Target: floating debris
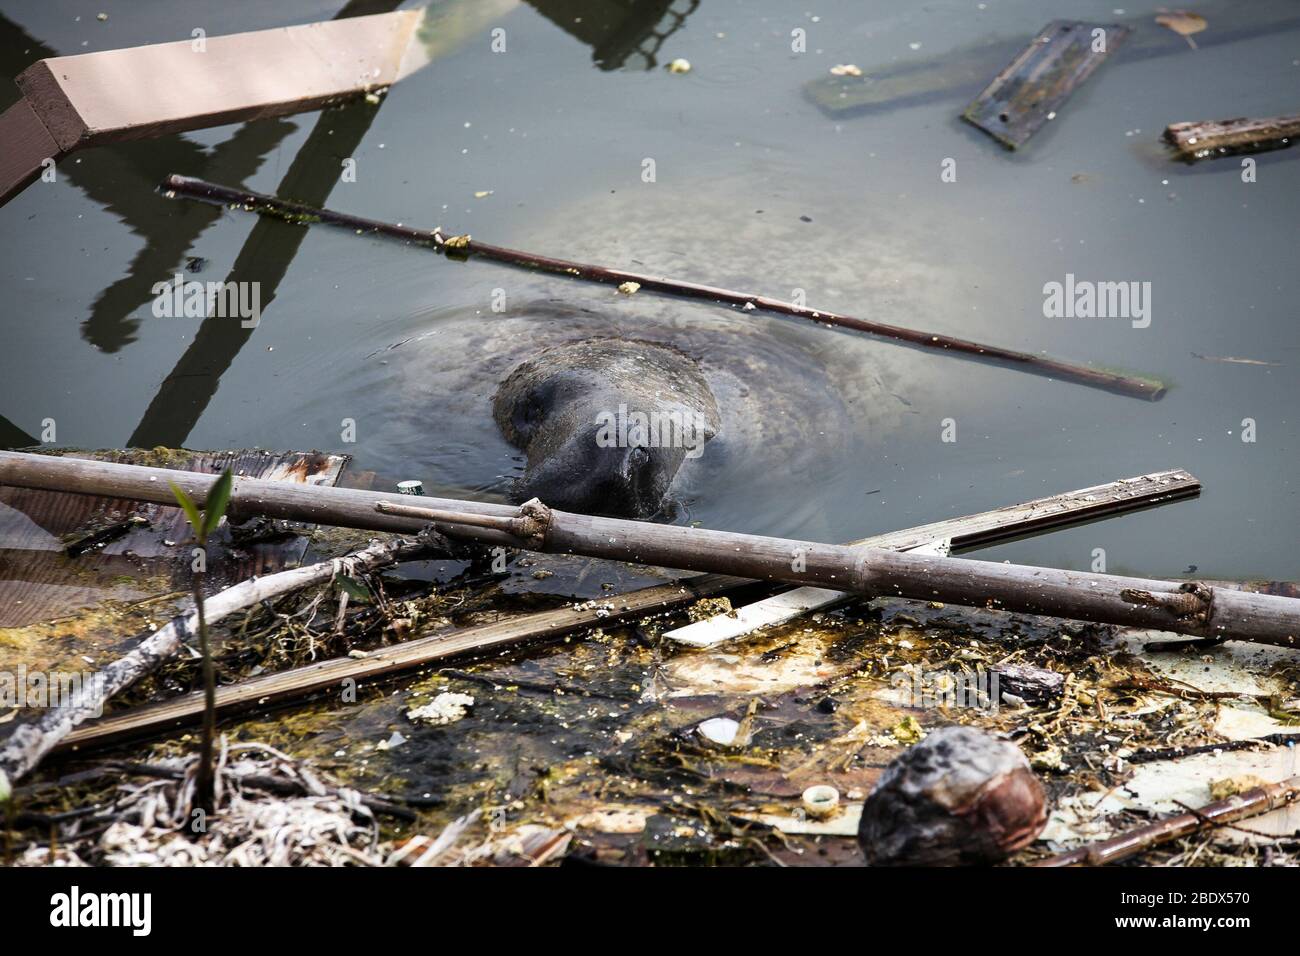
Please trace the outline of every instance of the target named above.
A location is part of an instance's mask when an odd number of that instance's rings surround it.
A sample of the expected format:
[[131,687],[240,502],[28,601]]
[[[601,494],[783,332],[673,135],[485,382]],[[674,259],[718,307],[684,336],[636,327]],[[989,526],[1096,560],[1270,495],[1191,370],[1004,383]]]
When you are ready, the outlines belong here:
[[692,67],[689,61],[683,58],[676,58],[667,65],[668,72],[675,74],[684,74],[690,72]]
[[470,695],[451,692],[444,692],[435,697],[430,703],[408,710],[407,717],[413,722],[430,724],[435,726],[448,724],[458,721],[467,715],[468,709],[474,705],[474,698]]
[[1045,793],[1019,747],[969,727],[946,727],[934,732],[892,762],[864,804],[858,838],[869,865],[913,865],[992,864],[1034,841],[1048,820]]
[[835,813],[839,805],[839,792],[835,787],[827,785],[814,785],[803,792],[801,799],[803,809],[811,816],[815,818],[825,818]]
[[1185,11],[1163,12],[1155,17],[1155,22],[1184,37],[1192,49],[1197,49],[1197,45],[1191,35],[1205,30],[1208,26],[1208,21],[1201,15]]
[[635,294],[641,287],[639,283],[632,281],[627,281],[618,285],[617,290],[620,293],[627,295]]
[[742,744],[737,740],[741,726],[739,722],[733,719],[720,717],[703,721],[696,729],[701,736],[712,742],[725,747],[738,746]]
[[1281,367],[1282,363],[1241,357],[1229,356],[1211,356],[1193,352],[1192,356],[1202,360],[1223,363],[1270,367]]
[[836,76],[842,76],[861,77],[863,74],[862,70],[855,64],[838,64],[829,69],[830,74]]

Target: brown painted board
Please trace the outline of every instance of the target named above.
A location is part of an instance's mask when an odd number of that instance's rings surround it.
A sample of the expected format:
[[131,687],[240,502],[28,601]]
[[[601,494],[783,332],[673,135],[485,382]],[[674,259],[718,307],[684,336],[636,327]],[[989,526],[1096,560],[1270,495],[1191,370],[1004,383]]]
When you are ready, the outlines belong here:
[[[1071,21],[1052,21],[1041,31],[965,110],[963,117],[1010,149],[1020,148],[1045,124],[1056,117],[1057,112],[1074,90],[1086,80],[1123,41],[1130,31],[1127,27]],[[1104,53],[1093,48],[1102,37],[1097,30],[1104,31]]]
[[33,182],[41,174],[43,161],[47,159],[57,160],[64,154],[26,99],[20,99],[0,116],[0,205]]
[[[125,500],[0,486],[0,629],[19,627],[67,616],[107,600],[134,601],[154,597],[160,579],[179,591],[188,587],[189,533],[183,513],[177,508]],[[170,467],[215,474],[230,466],[234,474],[276,481],[335,484],[347,458],[315,453],[278,454],[257,451],[177,453]],[[231,547],[229,536],[221,539],[225,547],[212,549],[209,575],[214,589],[257,574],[267,574],[298,564],[306,548],[306,539],[299,533],[267,533]],[[147,523],[133,526],[104,545],[72,558],[66,551],[66,545],[102,529],[118,527],[133,516],[143,517]],[[113,461],[138,460],[138,452],[78,453],[74,456]],[[293,526],[300,533],[310,526]]]
[[222,36],[40,60],[17,77],[17,84],[58,145],[65,150],[312,109],[396,81],[403,55],[420,19],[420,11],[406,11]]

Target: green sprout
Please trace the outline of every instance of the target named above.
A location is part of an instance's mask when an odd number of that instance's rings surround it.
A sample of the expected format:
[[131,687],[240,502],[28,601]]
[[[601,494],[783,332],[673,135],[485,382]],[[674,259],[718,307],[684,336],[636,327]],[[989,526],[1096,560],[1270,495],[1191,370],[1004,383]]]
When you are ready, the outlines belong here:
[[169,482],[173,494],[186,515],[202,554],[199,561],[192,568],[192,591],[196,609],[202,664],[205,700],[199,765],[195,780],[195,805],[206,814],[213,811],[214,795],[212,766],[215,731],[215,674],[206,625],[203,594],[203,582],[206,565],[206,547],[209,536],[216,530],[229,504],[233,483],[231,471],[227,468],[213,485],[207,496],[205,509],[201,511],[190,496],[174,482]]

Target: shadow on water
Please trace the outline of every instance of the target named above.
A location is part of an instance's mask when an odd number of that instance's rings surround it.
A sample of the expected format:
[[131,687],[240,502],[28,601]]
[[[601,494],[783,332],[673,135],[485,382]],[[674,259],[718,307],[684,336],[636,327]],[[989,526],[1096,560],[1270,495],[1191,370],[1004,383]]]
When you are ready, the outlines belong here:
[[632,69],[652,69],[659,65],[658,55],[665,41],[683,27],[688,17],[700,7],[700,0],[526,0],[529,6],[568,33],[592,48],[592,60],[601,70]]

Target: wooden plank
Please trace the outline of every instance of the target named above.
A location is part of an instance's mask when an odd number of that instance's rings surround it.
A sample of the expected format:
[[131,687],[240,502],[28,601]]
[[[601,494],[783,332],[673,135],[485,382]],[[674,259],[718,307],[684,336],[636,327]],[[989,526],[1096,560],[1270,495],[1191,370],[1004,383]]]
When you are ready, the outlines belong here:
[[[964,111],[963,118],[984,131],[1010,149],[1020,148],[1048,121],[1055,118],[1057,111],[1079,85],[1083,83],[1120,44],[1130,31],[1128,27],[1059,20],[1049,23]],[[1105,30],[1104,52],[1094,52],[1094,30]]]
[[[178,508],[106,496],[78,495],[6,486],[0,488],[0,628],[20,627],[70,614],[108,599],[137,600],[150,595],[136,584],[139,579],[161,575],[177,588],[188,587],[189,548],[180,544],[190,538],[183,514]],[[179,452],[171,467],[213,475],[230,466],[234,474],[278,482],[334,485],[347,459],[339,456],[308,453],[276,454],[257,450],[234,452]],[[254,540],[219,555],[214,551],[210,569],[210,585],[214,590],[250,576],[271,573],[301,561],[307,541],[300,533]],[[64,552],[68,538],[115,526],[124,530],[101,548],[71,558]],[[140,459],[138,453],[111,451],[67,456],[119,462]],[[127,525],[131,518],[143,518],[145,523]]]
[[[790,589],[741,607],[663,633],[663,637],[694,647],[707,647],[751,633],[761,628],[782,624],[811,612],[832,607],[851,599],[853,595],[830,589],[811,587],[799,587]],[[950,541],[941,540],[910,549],[908,553],[946,556],[950,550]]]
[[56,160],[64,154],[26,99],[21,99],[0,115],[0,143],[5,144],[0,151],[0,205],[5,202],[40,176],[45,159]]
[[401,60],[420,20],[421,11],[404,11],[203,39],[201,49],[191,40],[41,60],[16,77],[18,86],[55,141],[65,150],[314,109],[395,82]]
[[1300,140],[1300,114],[1268,118],[1239,118],[1220,121],[1182,122],[1169,125],[1164,132],[1164,139],[1177,150],[1180,158],[1189,162],[1203,159],[1288,148]]
[[[363,659],[337,658],[217,688],[216,707],[220,717],[256,706],[262,708],[317,692],[341,688],[343,680],[373,680],[454,657],[482,653],[513,645],[555,637],[582,627],[600,625],[666,610],[753,582],[725,575],[704,574],[570,607],[522,615],[460,630],[447,630],[373,652]],[[84,724],[71,733],[55,751],[79,750],[161,733],[195,722],[203,713],[203,693],[196,692],[155,704],[130,709]]]
[[[1175,469],[1095,486],[959,518],[949,519],[916,528],[863,539],[852,543],[920,554],[937,542],[946,542],[947,548],[942,553],[979,548],[1009,538],[1041,533],[1073,524],[1124,513],[1200,494],[1200,482],[1184,470]],[[823,588],[799,587],[737,609],[733,614],[717,615],[665,633],[664,637],[697,647],[709,646],[746,635],[759,628],[786,623],[810,612],[831,607],[852,597],[847,593]]]

